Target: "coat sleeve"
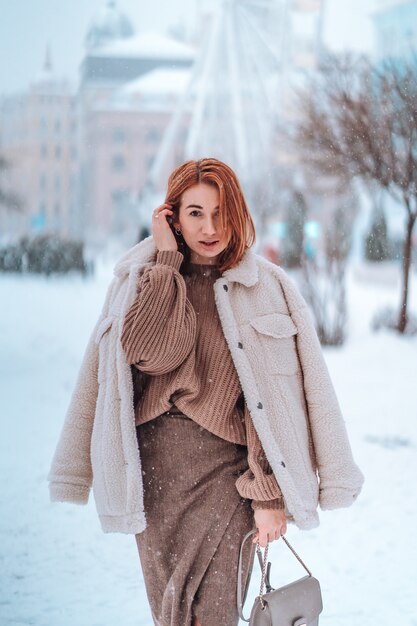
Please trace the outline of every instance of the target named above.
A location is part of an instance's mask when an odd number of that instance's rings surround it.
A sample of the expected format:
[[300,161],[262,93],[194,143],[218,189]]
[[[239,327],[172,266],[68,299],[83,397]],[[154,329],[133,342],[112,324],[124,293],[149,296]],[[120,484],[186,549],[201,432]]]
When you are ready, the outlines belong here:
[[152,375],[160,375],[172,371],[180,365],[188,355],[195,343],[196,333],[196,313],[187,297],[185,280],[179,271],[184,256],[178,251],[158,251],[156,259],[156,263],[142,274],[137,285],[137,295],[125,317],[121,340],[126,356],[127,362],[145,373]]
[[98,347],[95,342],[95,332],[93,332],[88,342],[58,442],[47,478],[49,482],[50,497],[51,501],[63,501],[83,504],[87,504],[92,481],[92,471],[90,459],[90,446],[98,388],[97,376],[98,366]]
[[249,468],[235,481],[235,485],[239,493],[242,497],[252,499],[251,505],[252,509],[284,509],[285,507],[283,496],[274,474],[265,455],[262,445],[255,429],[248,409],[245,402],[244,411],[244,417],[246,433],[246,438],[248,450],[248,462]]
[[92,472],[90,452],[90,448],[98,390],[98,346],[96,342],[96,336],[106,319],[106,312],[114,282],[114,278],[107,292],[102,312],[95,325],[87,344],[58,441],[47,477],[49,484],[50,500],[83,504],[88,502],[92,481]]
[[364,481],[364,476],[354,460],[345,423],[324,357],[315,327],[312,314],[305,300],[294,283],[280,267],[280,280],[291,316],[297,328],[297,348],[303,375],[305,395],[319,478],[319,503],[322,510],[351,506],[361,491]]

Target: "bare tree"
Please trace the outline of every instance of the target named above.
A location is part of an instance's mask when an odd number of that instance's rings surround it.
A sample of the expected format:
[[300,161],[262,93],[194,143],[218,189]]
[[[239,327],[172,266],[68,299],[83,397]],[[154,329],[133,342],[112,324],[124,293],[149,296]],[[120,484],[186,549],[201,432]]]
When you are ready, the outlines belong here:
[[331,56],[312,79],[307,89],[299,93],[301,120],[296,129],[296,141],[303,153],[303,159],[322,173],[332,176],[348,175],[351,179],[358,178],[368,185],[373,181],[403,207],[406,215],[406,225],[403,250],[401,305],[396,329],[403,334],[407,324],[407,312],[409,277],[412,251],[412,235],[417,216],[417,64],[395,64],[392,60],[378,67],[371,64],[363,57],[355,58],[347,55],[343,57]]
[[343,344],[346,336],[347,313],[345,276],[348,256],[351,248],[353,217],[353,212],[340,204],[332,215],[332,221],[328,223],[325,232],[324,247],[323,254],[314,259],[309,259],[304,255],[302,264],[304,280],[303,291],[313,311],[316,323],[316,328],[321,344],[326,345],[338,346]]

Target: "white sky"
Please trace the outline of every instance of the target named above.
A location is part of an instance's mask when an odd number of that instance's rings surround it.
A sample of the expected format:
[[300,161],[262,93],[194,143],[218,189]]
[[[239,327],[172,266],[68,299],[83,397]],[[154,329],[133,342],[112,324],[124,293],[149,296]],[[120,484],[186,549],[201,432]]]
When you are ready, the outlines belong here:
[[[50,44],[54,69],[57,73],[77,81],[78,67],[83,55],[83,41],[89,23],[97,10],[104,4],[104,0],[38,0],[34,1],[22,0],[0,0],[0,94],[5,94],[26,88],[42,67],[47,43]],[[373,44],[373,33],[370,13],[376,0],[326,0],[327,10],[324,28],[324,40],[331,48],[339,50],[348,47],[357,50],[371,51]],[[194,19],[196,3],[202,0],[178,0],[174,2],[167,0],[119,0],[118,5],[130,18],[137,32],[149,29],[165,30],[168,26],[184,21],[189,24]]]

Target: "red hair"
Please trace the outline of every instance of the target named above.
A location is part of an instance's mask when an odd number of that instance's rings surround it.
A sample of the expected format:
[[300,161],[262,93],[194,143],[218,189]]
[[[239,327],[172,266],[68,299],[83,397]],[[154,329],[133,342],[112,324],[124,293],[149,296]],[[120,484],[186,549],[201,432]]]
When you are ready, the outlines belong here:
[[[238,179],[234,171],[223,162],[214,158],[203,158],[198,160],[190,160],[177,167],[169,176],[165,201],[171,204],[174,214],[172,218],[179,222],[179,215],[181,196],[186,190],[196,184],[201,183],[209,184],[218,187],[219,193],[220,228],[226,230],[229,243],[219,256],[218,268],[222,272],[238,264],[242,258],[245,251],[255,243],[256,239],[255,226],[248,209],[246,201]],[[184,257],[189,258],[190,250],[182,238]]]

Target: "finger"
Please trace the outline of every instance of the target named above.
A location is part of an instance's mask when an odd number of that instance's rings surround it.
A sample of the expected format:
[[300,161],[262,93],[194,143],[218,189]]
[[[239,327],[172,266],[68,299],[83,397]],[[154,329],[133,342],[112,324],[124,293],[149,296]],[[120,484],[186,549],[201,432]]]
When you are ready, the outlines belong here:
[[160,211],[156,216],[157,217],[161,215],[167,215],[169,213],[173,214],[173,211],[169,209],[164,209]]
[[155,216],[156,215],[158,214],[162,211],[167,210],[171,210],[171,205],[167,204],[160,205],[160,206],[155,208],[153,212]]
[[173,211],[169,209],[164,209],[158,212],[158,213],[154,215],[154,218],[158,219],[161,216],[159,215],[163,215],[165,216],[169,213],[173,214]]

